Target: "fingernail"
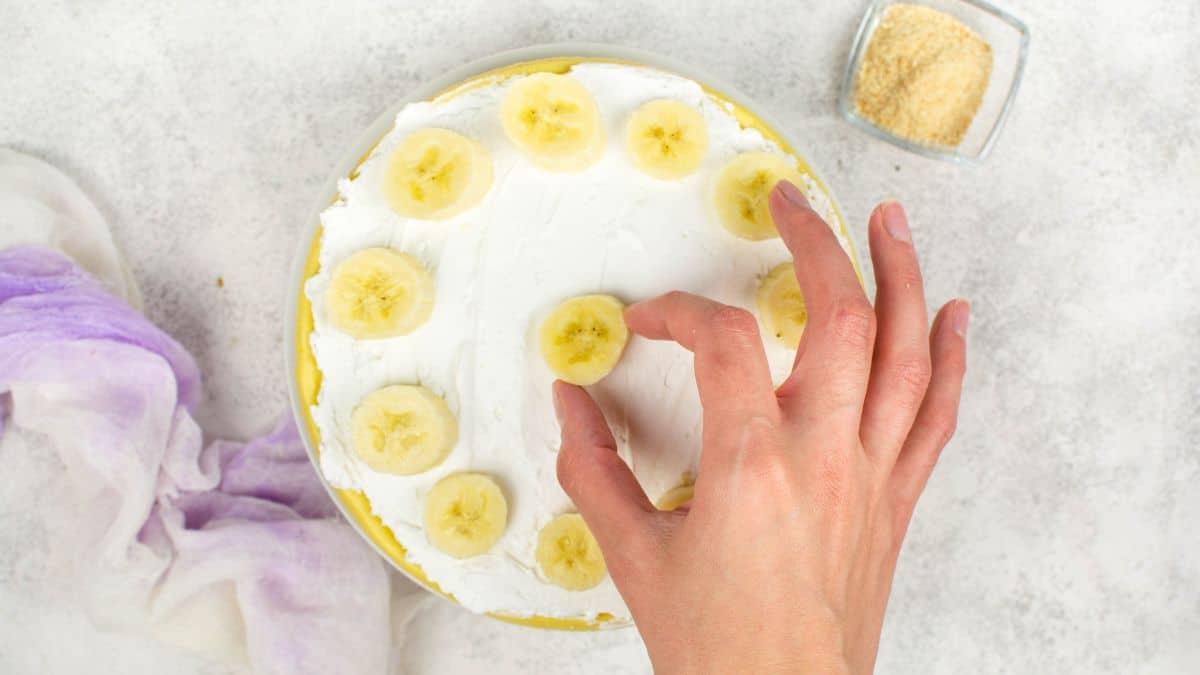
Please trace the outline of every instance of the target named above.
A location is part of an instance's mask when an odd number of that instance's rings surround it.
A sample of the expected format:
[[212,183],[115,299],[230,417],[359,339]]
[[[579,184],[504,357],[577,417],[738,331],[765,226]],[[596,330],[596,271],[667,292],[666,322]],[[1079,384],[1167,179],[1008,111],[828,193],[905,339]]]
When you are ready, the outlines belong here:
[[787,180],[780,180],[777,184],[775,189],[789,202],[801,208],[809,208],[809,203],[807,199],[800,189]]
[[880,206],[884,228],[893,239],[906,242],[911,242],[911,234],[906,215],[900,203],[896,201],[888,201]]
[[970,311],[970,304],[968,300],[964,299],[959,299],[951,317],[951,326],[955,333],[961,337],[965,338],[968,327]]

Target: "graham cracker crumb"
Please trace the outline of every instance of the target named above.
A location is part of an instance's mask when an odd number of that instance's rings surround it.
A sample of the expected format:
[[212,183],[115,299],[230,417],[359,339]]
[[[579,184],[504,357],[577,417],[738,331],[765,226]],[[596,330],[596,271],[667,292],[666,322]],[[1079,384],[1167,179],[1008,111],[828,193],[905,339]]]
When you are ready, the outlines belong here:
[[928,7],[909,4],[896,4],[887,8],[871,37],[856,80],[854,102],[857,113],[892,133],[921,143],[956,146],[961,142],[981,104],[992,72],[992,48],[986,41],[956,18]]

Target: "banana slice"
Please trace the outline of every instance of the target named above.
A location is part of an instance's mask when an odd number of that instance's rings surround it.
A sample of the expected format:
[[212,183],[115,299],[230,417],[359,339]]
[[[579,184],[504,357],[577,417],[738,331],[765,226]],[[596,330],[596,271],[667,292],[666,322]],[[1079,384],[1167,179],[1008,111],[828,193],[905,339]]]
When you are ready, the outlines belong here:
[[579,591],[594,587],[605,578],[607,571],[603,556],[598,544],[580,514],[562,514],[540,529],[535,553],[535,557],[542,574],[552,583],[568,590]]
[[695,109],[675,100],[662,99],[647,102],[632,113],[628,126],[627,144],[634,163],[640,170],[653,177],[668,180],[678,179],[695,171],[703,160],[708,145],[707,128],[703,115]]
[[658,510],[663,511],[672,511],[691,501],[694,496],[694,486],[692,477],[690,473],[684,473],[680,485],[667,491],[656,500],[655,505]]
[[335,328],[357,339],[378,339],[409,334],[428,320],[434,304],[434,287],[432,278],[419,261],[410,256],[388,248],[369,248],[355,253],[334,268],[325,299],[327,315]]
[[617,298],[607,295],[587,295],[571,299],[556,307],[540,326],[540,339],[543,358],[552,371],[562,380],[581,386],[594,384],[608,374],[618,362],[628,341],[629,335],[623,316],[624,305]]
[[468,558],[488,552],[502,536],[507,526],[508,507],[504,494],[492,478],[482,473],[460,473],[448,476],[436,483],[425,498],[423,521],[427,539],[439,550],[456,558]]
[[663,494],[655,503],[656,508],[661,511],[672,511],[691,501],[694,496],[694,486],[690,485],[686,485],[676,487]]
[[751,240],[760,240],[777,237],[778,232],[769,210],[768,196],[780,179],[785,179],[798,186],[803,186],[801,175],[796,168],[793,160],[768,152],[753,152],[739,155],[727,164],[717,175],[714,188],[714,202],[720,219],[725,228],[738,237]]
[[501,122],[508,138],[537,165],[549,171],[573,173],[584,170],[602,156],[607,141],[598,106],[593,97],[579,82],[565,75],[546,73],[537,73],[516,81],[507,92],[500,109]]
[[447,219],[478,204],[491,186],[493,175],[493,162],[487,150],[480,144],[452,131],[438,128],[427,128],[416,131],[405,138],[389,157],[384,177],[384,194],[392,209],[404,216],[432,220]]
[[373,470],[384,473],[400,475],[410,475],[423,472],[441,463],[457,443],[458,427],[455,417],[443,399],[424,387],[417,385],[392,385],[376,390],[362,399],[351,414],[351,439],[355,454]]
[[766,332],[774,336],[787,347],[794,349],[798,347],[807,321],[807,314],[805,302],[795,274],[794,263],[788,262],[773,267],[762,280],[756,293],[756,304],[760,320]]

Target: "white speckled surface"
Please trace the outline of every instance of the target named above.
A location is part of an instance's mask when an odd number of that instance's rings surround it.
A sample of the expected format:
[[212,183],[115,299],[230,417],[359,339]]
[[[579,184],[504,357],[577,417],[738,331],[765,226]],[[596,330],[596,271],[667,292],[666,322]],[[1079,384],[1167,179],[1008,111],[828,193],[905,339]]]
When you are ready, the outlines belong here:
[[[933,478],[905,550],[884,636],[880,673],[1183,673],[1200,660],[1200,360],[1193,351],[1200,345],[1200,230],[1194,223],[1200,177],[1200,6],[1193,2],[1010,2],[1035,34],[1031,62],[1017,106],[995,154],[982,168],[964,169],[917,158],[867,138],[834,117],[837,80],[863,3],[691,2],[518,2],[408,3],[387,9],[361,0],[336,3],[295,0],[287,3],[212,2],[170,7],[136,1],[8,3],[0,10],[0,143],[44,157],[78,179],[109,219],[143,287],[148,313],[196,354],[209,382],[201,419],[211,434],[245,436],[266,429],[285,404],[281,334],[285,275],[299,224],[341,151],[390,102],[418,83],[472,59],[506,48],[567,39],[615,42],[664,52],[735,82],[804,139],[804,150],[835,188],[850,221],[861,224],[875,200],[899,196],[910,207],[933,301],[962,293],[975,300],[967,392],[959,432]],[[0,458],[6,474],[0,512],[0,672],[90,673],[165,672],[221,674],[231,671],[135,638],[99,634],[51,592],[37,515],[38,488],[19,478],[52,460],[32,454]],[[649,668],[635,633],[557,634],[506,626],[440,603],[419,618],[407,664],[413,673],[475,672],[642,673]]]

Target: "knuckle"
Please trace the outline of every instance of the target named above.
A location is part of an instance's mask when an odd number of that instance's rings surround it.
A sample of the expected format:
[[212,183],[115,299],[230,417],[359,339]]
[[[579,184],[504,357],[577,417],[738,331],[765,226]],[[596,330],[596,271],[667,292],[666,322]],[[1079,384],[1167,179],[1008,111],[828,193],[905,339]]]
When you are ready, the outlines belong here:
[[956,418],[951,418],[941,429],[941,433],[937,436],[938,442],[938,448],[944,448],[953,438],[957,429],[957,423]]
[[781,431],[778,420],[763,414],[754,414],[747,417],[725,443],[735,449],[749,466],[758,468],[773,467],[778,463],[778,458],[783,450]]
[[897,290],[910,290],[920,288],[923,282],[922,276],[916,262],[915,257],[911,257],[885,277],[881,277],[880,281]]
[[939,450],[947,445],[953,437],[957,429],[957,410],[946,408],[940,408],[932,412],[930,424],[936,444],[936,448]]
[[914,405],[922,399],[929,385],[932,375],[932,368],[928,355],[916,354],[899,357],[892,368],[892,377],[895,385],[899,387],[906,398],[914,401]]
[[756,456],[767,456],[780,450],[780,442],[781,434],[777,420],[765,414],[755,414],[745,420],[737,446],[740,451],[750,453]]
[[840,299],[834,306],[832,315],[833,331],[846,346],[862,349],[869,349],[873,344],[876,327],[876,318],[874,310],[866,299],[861,297]]
[[756,320],[752,314],[746,310],[738,307],[728,306],[721,306],[713,311],[710,320],[710,325],[716,333],[731,333],[739,335],[756,335],[758,329]]
[[589,448],[564,443],[559,453],[556,465],[556,472],[559,483],[565,492],[574,499],[578,498],[581,490],[588,482],[595,467],[592,463],[597,453],[591,452]]
[[556,464],[556,474],[559,482],[564,491],[570,495],[574,493],[578,474],[578,461],[577,454],[571,447],[564,445],[560,450]]
[[769,509],[779,505],[795,503],[803,498],[795,476],[788,466],[772,453],[758,452],[747,454],[743,460],[742,466],[747,484],[754,488],[746,491],[746,500],[751,508],[760,509]]

